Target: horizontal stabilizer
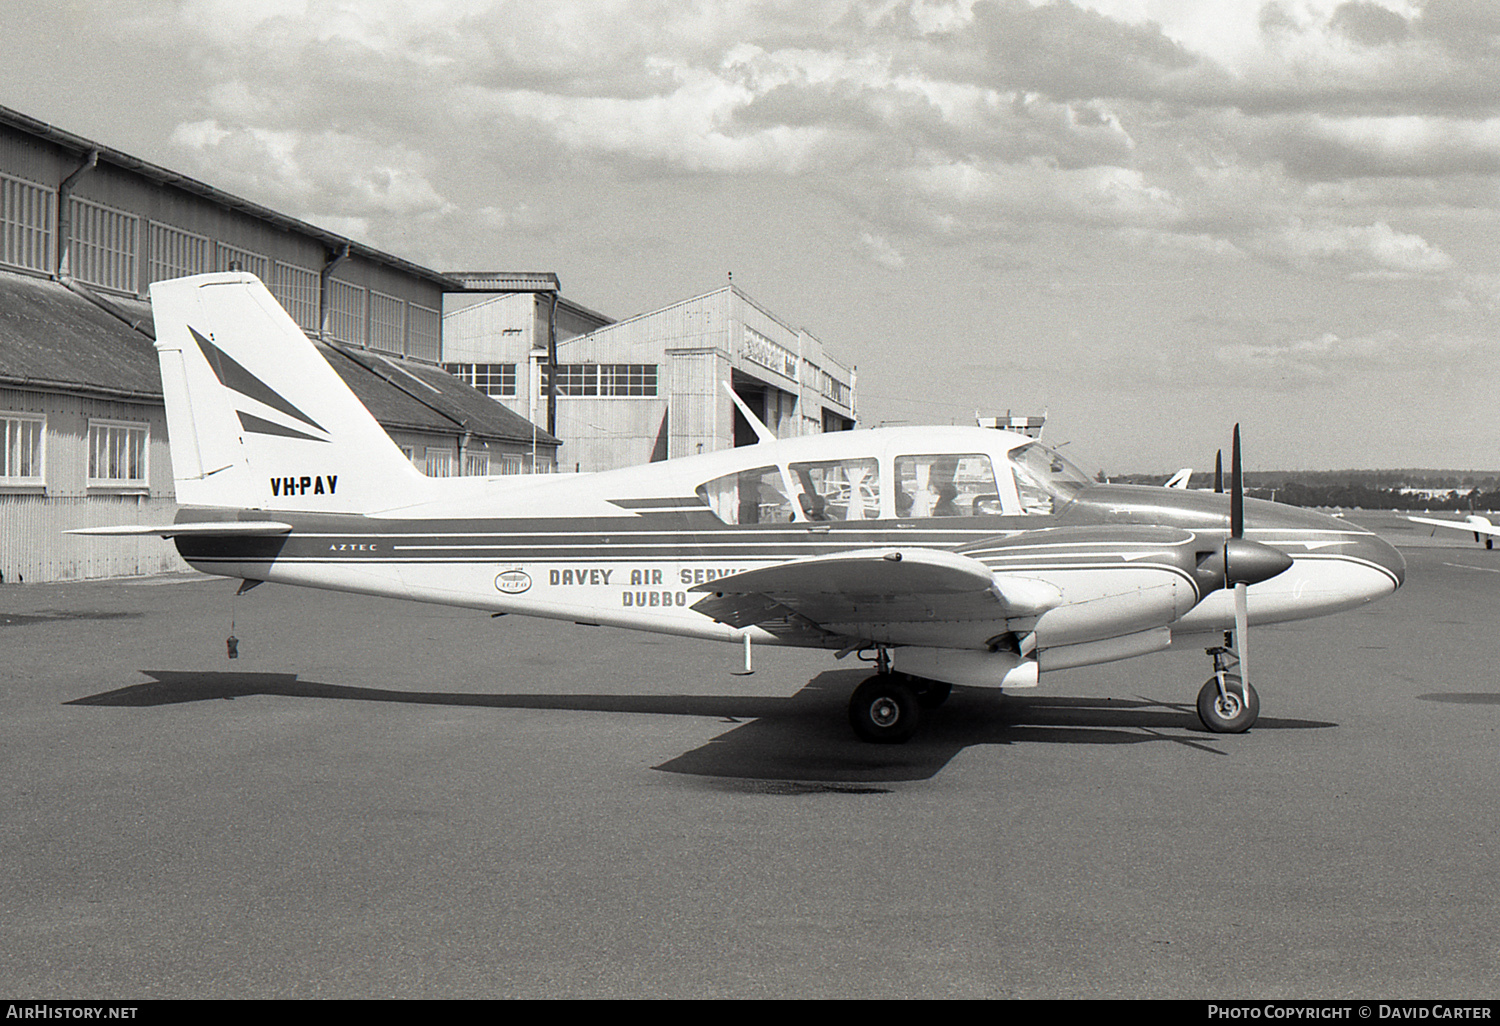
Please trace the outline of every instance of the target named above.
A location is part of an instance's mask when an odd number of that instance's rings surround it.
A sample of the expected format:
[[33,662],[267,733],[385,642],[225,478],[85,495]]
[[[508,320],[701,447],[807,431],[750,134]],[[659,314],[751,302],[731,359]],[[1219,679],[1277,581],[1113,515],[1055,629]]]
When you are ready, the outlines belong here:
[[102,536],[155,536],[166,538],[181,536],[209,537],[222,536],[244,537],[249,536],[269,536],[289,534],[293,529],[292,525],[275,521],[182,523],[155,526],[139,525],[130,525],[74,529],[63,532],[68,534]]

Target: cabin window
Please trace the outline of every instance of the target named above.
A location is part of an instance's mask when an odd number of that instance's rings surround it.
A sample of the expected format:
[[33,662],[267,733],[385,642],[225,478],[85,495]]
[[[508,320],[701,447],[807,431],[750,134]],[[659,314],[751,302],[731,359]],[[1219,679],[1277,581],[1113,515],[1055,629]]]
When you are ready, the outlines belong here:
[[783,477],[778,466],[769,466],[739,472],[718,478],[699,486],[696,491],[718,518],[728,524],[786,523],[793,519],[793,506],[787,494]]
[[896,499],[896,514],[904,518],[978,516],[1000,514],[1002,509],[990,457],[982,454],[935,454],[899,456],[895,459]]
[[806,519],[813,521],[877,520],[880,510],[880,494],[878,464],[874,458],[856,458],[834,461],[795,463],[790,465],[792,480],[798,491],[797,501]]

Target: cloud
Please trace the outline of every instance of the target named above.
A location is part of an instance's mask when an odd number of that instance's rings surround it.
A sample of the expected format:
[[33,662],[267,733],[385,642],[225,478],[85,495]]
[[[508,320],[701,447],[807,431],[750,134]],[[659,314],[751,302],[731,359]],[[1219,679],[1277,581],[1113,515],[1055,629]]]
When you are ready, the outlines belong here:
[[900,270],[905,266],[906,260],[902,253],[884,237],[863,231],[858,237],[858,246],[861,253],[874,262],[891,270]]
[[[1226,0],[1210,5],[1164,0],[461,0],[280,0],[258,5],[188,0],[169,6],[129,0],[132,29],[166,40],[208,80],[173,140],[191,170],[230,190],[300,213],[394,221],[440,224],[446,210],[510,209],[509,199],[577,174],[584,193],[594,181],[771,178],[794,183],[851,219],[858,254],[893,267],[924,247],[1071,230],[1115,232],[1148,259],[1181,262],[1187,254],[1346,275],[1453,275],[1455,262],[1439,244],[1392,225],[1433,222],[1460,207],[1492,202],[1482,184],[1500,168],[1500,118],[1476,112],[1500,100],[1500,31],[1486,4],[1433,0]],[[539,207],[536,223],[559,222]]]
[[1270,119],[1263,128],[1263,154],[1278,161],[1300,179],[1324,181],[1363,176],[1403,176],[1416,177],[1500,173],[1500,118],[1471,119],[1429,114],[1393,116],[1337,117],[1318,115]]
[[223,188],[268,198],[281,208],[305,217],[321,215],[325,223],[332,217],[366,219],[377,216],[408,217],[442,211],[450,206],[426,178],[420,155],[333,130],[317,133],[227,127],[212,120],[180,124],[170,139],[186,165],[196,173],[213,178]]
[[1465,366],[1492,359],[1497,345],[1485,336],[1437,329],[1414,336],[1388,331],[1346,338],[1332,332],[1261,342],[1224,343],[1215,348],[1212,355],[1225,374],[1237,379],[1258,382],[1267,387],[1280,386],[1299,388],[1337,381],[1359,388],[1391,375],[1411,386],[1420,381],[1450,381],[1463,375]]
[[1307,224],[1294,217],[1279,229],[1259,234],[1251,243],[1260,255],[1302,270],[1320,270],[1358,277],[1431,275],[1448,270],[1454,261],[1447,254],[1415,235],[1397,232],[1381,221],[1364,227],[1329,223]]
[[1040,163],[936,161],[926,166],[912,168],[905,176],[912,188],[936,204],[1003,219],[1041,220],[1116,226],[1170,225],[1181,217],[1181,206],[1171,192],[1151,184],[1141,172],[1126,167],[1100,166],[1077,169],[1055,169]]

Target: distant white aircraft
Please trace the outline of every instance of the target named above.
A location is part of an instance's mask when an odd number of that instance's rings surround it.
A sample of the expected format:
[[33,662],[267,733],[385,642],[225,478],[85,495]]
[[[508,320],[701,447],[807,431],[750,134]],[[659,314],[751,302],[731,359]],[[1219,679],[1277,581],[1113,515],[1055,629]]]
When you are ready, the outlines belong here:
[[232,271],[157,282],[151,291],[178,503],[178,523],[74,532],[171,536],[189,565],[212,574],[718,640],[744,646],[748,668],[751,642],[857,653],[877,671],[853,690],[849,722],[865,741],[898,742],[911,738],[923,710],[942,703],[953,684],[1000,689],[1036,687],[1040,673],[1142,655],[1206,635],[1223,634],[1196,706],[1204,725],[1217,732],[1246,731],[1260,710],[1245,660],[1249,624],[1298,620],[1351,609],[1391,593],[1405,580],[1402,556],[1370,531],[1313,512],[1243,497],[1237,429],[1229,494],[1096,483],[1055,451],[1022,434],[977,427],[908,427],[828,433],[757,444],[597,474],[432,478],[419,473],[257,278]]
[[1187,467],[1179,470],[1174,474],[1164,483],[1163,487],[1184,490],[1188,489],[1192,471],[1192,467]]
[[1493,549],[1495,536],[1500,536],[1500,528],[1493,524],[1488,517],[1476,514],[1469,514],[1463,521],[1459,522],[1412,516],[1408,516],[1408,520],[1422,524],[1473,532],[1476,543],[1483,540],[1487,549]]

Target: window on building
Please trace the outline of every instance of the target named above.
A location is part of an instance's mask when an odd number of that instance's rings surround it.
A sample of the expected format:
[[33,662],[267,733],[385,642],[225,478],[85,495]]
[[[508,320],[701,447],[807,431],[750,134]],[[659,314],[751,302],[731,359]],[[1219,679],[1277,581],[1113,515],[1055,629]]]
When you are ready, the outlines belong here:
[[152,221],[149,225],[149,248],[148,275],[151,282],[208,272],[211,268],[211,242],[208,238]]
[[268,288],[272,288],[272,262],[268,257],[240,248],[218,243],[216,247],[216,270],[225,271],[238,269],[251,273],[261,280]]
[[363,346],[366,340],[365,321],[366,290],[362,287],[334,279],[328,282],[329,292],[329,323],[328,328],[330,337],[338,341]]
[[147,455],[148,426],[144,424],[95,420],[89,424],[89,443],[88,484],[92,486],[146,486],[148,481]]
[[18,268],[49,273],[53,271],[52,236],[54,193],[52,189],[6,175],[0,175],[0,263]]
[[465,452],[463,472],[464,476],[490,476],[490,455],[486,452]]
[[45,418],[41,416],[12,413],[0,413],[0,485],[25,485],[34,486],[44,484],[44,458]]
[[1001,514],[1002,508],[990,458],[982,454],[936,454],[901,456],[895,459],[896,513],[898,517],[945,517]]
[[630,364],[567,364],[556,367],[556,394],[560,396],[604,397],[656,397],[658,384],[658,365]]
[[424,473],[429,477],[439,478],[453,476],[453,454],[451,450],[444,448],[426,447],[425,452],[425,462]]
[[517,393],[516,363],[486,364],[465,364],[451,363],[442,365],[446,371],[459,380],[490,396],[514,397]]
[[407,307],[408,319],[406,347],[406,356],[433,362],[437,362],[440,354],[440,336],[441,314],[436,310],[409,303]]
[[69,271],[74,278],[101,288],[134,294],[137,290],[137,256],[140,219],[136,216],[75,198],[69,201],[70,229]]
[[405,304],[401,299],[371,290],[370,295],[370,344],[373,349],[400,356],[404,351]]
[[274,282],[266,282],[275,298],[305,332],[317,332],[319,328],[319,274],[315,271],[278,261],[274,267]]

